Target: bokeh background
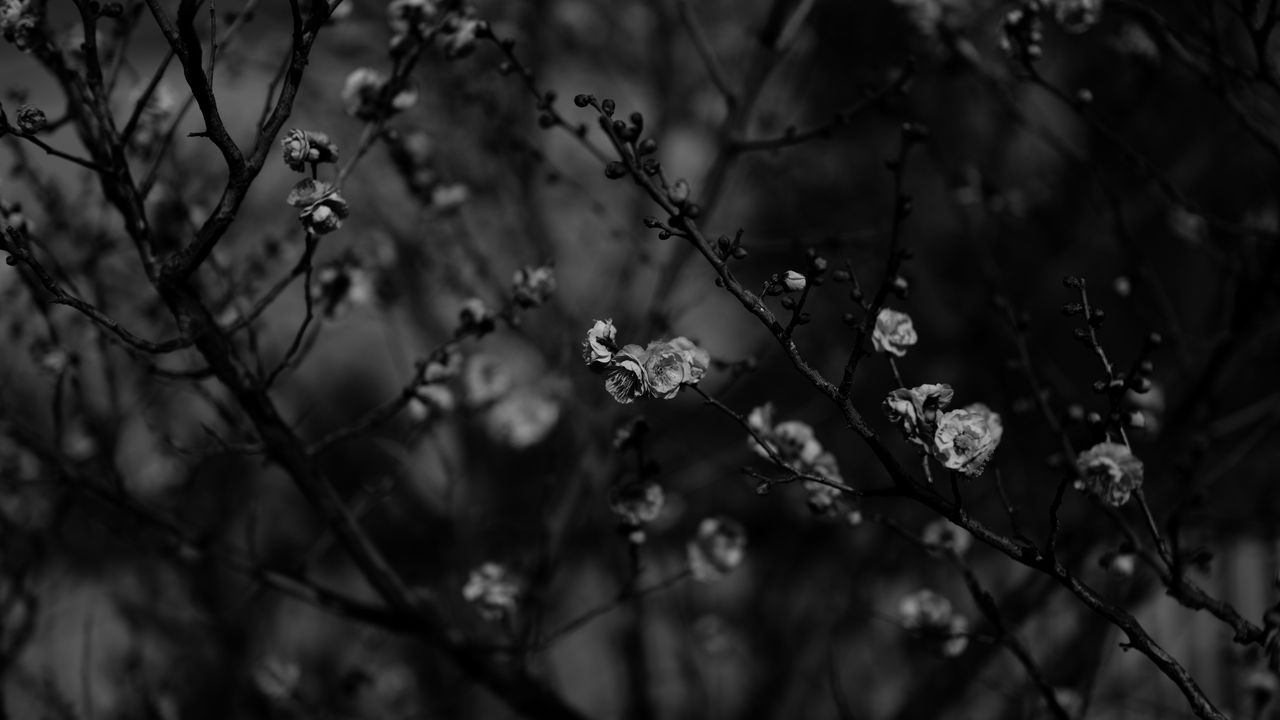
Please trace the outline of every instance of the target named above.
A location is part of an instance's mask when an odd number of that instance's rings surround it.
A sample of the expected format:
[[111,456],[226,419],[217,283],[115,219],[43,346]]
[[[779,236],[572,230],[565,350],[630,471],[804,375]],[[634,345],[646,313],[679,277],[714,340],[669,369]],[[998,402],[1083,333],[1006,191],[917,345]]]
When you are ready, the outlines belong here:
[[[452,336],[463,300],[501,304],[519,267],[552,264],[559,285],[553,301],[463,349],[463,370],[432,403],[328,451],[323,466],[399,572],[442,608],[449,626],[483,646],[540,637],[598,607],[613,609],[520,659],[591,718],[835,718],[1045,717],[1027,674],[989,633],[955,569],[874,520],[881,515],[914,534],[935,516],[899,500],[865,500],[861,526],[814,517],[799,486],[759,495],[741,466],[763,467],[740,427],[692,394],[619,406],[580,359],[580,343],[594,320],[612,318],[624,343],[684,334],[722,361],[701,387],[740,413],[772,401],[780,417],[810,423],[854,487],[888,482],[873,456],[782,356],[770,335],[714,283],[709,266],[643,227],[656,208],[629,181],[607,181],[600,163],[564,128],[540,129],[532,96],[487,42],[457,61],[428,53],[412,77],[420,101],[388,124],[414,156],[409,172],[380,141],[342,185],[353,215],[320,245],[318,263],[345,260],[371,288],[322,321],[305,361],[273,390],[282,411],[305,438],[319,438],[394,396],[421,358]],[[1003,307],[1019,317],[1048,401],[1079,446],[1094,438],[1084,416],[1108,409],[1091,387],[1100,370],[1059,307],[1076,299],[1060,278],[1078,274],[1107,316],[1100,337],[1114,361],[1127,368],[1157,331],[1152,393],[1128,400],[1146,425],[1132,434],[1158,518],[1181,517],[1184,544],[1213,553],[1196,576],[1258,624],[1275,599],[1280,338],[1277,90],[1244,27],[1251,8],[1228,2],[1109,0],[1094,23],[1069,31],[1046,15],[1039,74],[1061,97],[1021,73],[1000,49],[1002,20],[1013,5],[985,0],[733,1],[531,0],[478,5],[571,122],[595,123],[568,99],[587,92],[642,113],[668,177],[688,179],[711,236],[741,231],[750,256],[734,266],[749,288],[804,262],[810,247],[872,290],[881,282],[895,198],[890,171],[905,121],[930,130],[902,172],[915,209],[903,227],[905,293],[889,302],[912,316],[921,340],[898,364],[906,384],[951,383],[959,404],[984,401],[1004,417],[1005,436],[988,473],[966,485],[967,508],[994,527],[1008,523],[992,477],[997,471],[1030,536],[1042,538],[1058,478],[1057,446],[1016,363],[1015,332]],[[428,645],[343,619],[264,588],[216,559],[227,552],[373,600],[371,591],[288,478],[253,451],[245,422],[217,381],[165,376],[66,309],[35,302],[13,268],[0,269],[6,351],[0,358],[2,707],[11,718],[503,718],[513,713]],[[1048,580],[978,546],[968,559],[1055,686],[1087,698],[1089,718],[1190,716],[1177,691],[1119,633]],[[14,203],[70,279],[126,325],[158,339],[175,333],[97,185],[85,172],[10,137],[0,141],[0,199]],[[1064,547],[1080,575],[1137,616],[1232,717],[1258,717],[1276,681],[1220,624],[1176,605],[1145,569],[1117,578],[1097,563],[1123,539],[1097,505],[1070,491],[1064,506]],[[700,519],[725,514],[747,528],[747,561],[720,583],[682,581],[638,599],[614,600],[633,578],[627,541],[610,509],[611,490],[637,477],[633,454],[614,450],[615,433],[644,417],[646,459],[667,500],[640,551],[642,587],[679,575]],[[209,304],[232,314],[297,262],[303,235],[284,197],[298,176],[271,160],[206,273]],[[343,112],[342,85],[355,67],[388,68],[386,6],[378,0],[345,0],[351,13],[323,30],[289,126],[328,133],[345,153],[358,145],[363,123]],[[185,114],[163,159],[138,155],[136,174],[155,166],[152,220],[181,243],[215,203],[225,177],[195,111]],[[217,98],[234,136],[247,143],[288,42],[288,5],[264,2],[217,62]],[[830,282],[812,292],[797,343],[816,368],[836,378],[853,343],[849,286]],[[945,657],[901,628],[897,602],[918,587],[933,587],[973,620],[976,636],[960,657]],[[112,102],[124,118],[167,50],[144,6],[124,3],[139,25],[120,57]],[[0,97],[10,117],[24,101],[60,118],[67,103],[33,58],[0,45]],[[823,124],[896,78],[911,58],[916,71],[908,86],[805,145],[725,156],[726,138],[766,138]],[[511,623],[488,622],[461,595],[471,570],[498,562],[522,583],[519,611]],[[245,356],[281,358],[303,316],[303,289],[295,282],[264,317]],[[906,461],[913,457],[878,410],[896,380],[880,355],[862,364],[854,402]],[[733,88],[757,89],[750,114],[734,122],[700,55],[685,14],[693,16]],[[93,489],[112,488],[174,523],[157,528]],[[174,110],[190,96],[172,66],[161,81]],[[76,47],[71,11],[54,2],[50,24]],[[784,49],[761,45],[778,16],[791,18]],[[66,125],[41,137],[61,150],[83,153]],[[168,371],[199,368],[199,358],[181,353],[158,360]]]

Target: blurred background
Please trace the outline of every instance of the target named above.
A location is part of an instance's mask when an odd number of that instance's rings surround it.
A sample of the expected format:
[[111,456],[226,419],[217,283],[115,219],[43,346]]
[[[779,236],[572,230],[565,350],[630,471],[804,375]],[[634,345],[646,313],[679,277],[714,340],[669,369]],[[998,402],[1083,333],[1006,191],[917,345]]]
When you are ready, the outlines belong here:
[[[957,566],[909,541],[937,516],[903,500],[869,498],[857,504],[863,523],[814,515],[796,484],[759,495],[742,466],[766,469],[740,426],[693,394],[619,405],[580,358],[592,321],[612,318],[621,344],[686,335],[717,361],[700,388],[741,414],[772,401],[778,419],[808,422],[853,487],[884,487],[888,474],[700,259],[643,227],[660,210],[628,180],[612,181],[572,131],[540,128],[534,99],[491,42],[458,59],[427,51],[411,77],[418,103],[395,117],[341,186],[352,216],[319,243],[313,286],[325,288],[303,360],[271,392],[302,438],[315,442],[395,397],[421,360],[452,337],[465,300],[501,307],[518,268],[552,266],[558,289],[548,303],[459,348],[457,371],[392,420],[332,445],[319,462],[393,566],[475,648],[520,646],[517,659],[590,718],[1048,718],[1040,692],[972,602]],[[997,476],[1027,535],[1043,540],[1064,460],[1017,360],[1021,336],[1050,408],[1079,448],[1099,439],[1088,414],[1109,413],[1095,356],[1074,338],[1063,275],[1085,277],[1093,305],[1106,311],[1099,338],[1120,369],[1150,358],[1153,390],[1124,401],[1157,521],[1178,520],[1183,548],[1205,548],[1192,575],[1258,625],[1276,599],[1280,320],[1277,311],[1278,86],[1258,3],[1120,0],[1045,9],[1037,72],[1030,76],[1000,48],[1011,3],[984,0],[531,0],[477,5],[570,124],[586,123],[586,142],[612,152],[576,93],[614,99],[620,118],[639,111],[668,178],[687,178],[709,236],[741,234],[749,254],[733,270],[752,289],[776,273],[807,269],[806,250],[852,272],[869,295],[884,279],[902,123],[928,128],[900,175],[913,206],[899,242],[914,251],[888,304],[911,315],[920,340],[898,364],[904,384],[950,383],[958,406],[983,401],[1002,416],[1006,434],[986,474],[965,485],[968,512],[1012,535]],[[191,350],[154,359],[128,350],[66,307],[48,305],[9,267],[0,268],[0,316],[9,348],[0,358],[0,666],[5,714],[15,718],[503,718],[517,715],[429,644],[339,616],[266,587],[244,564],[294,572],[371,603],[377,598],[290,479],[264,458],[244,414]],[[27,223],[63,279],[138,334],[157,340],[179,332],[145,277],[120,222],[91,174],[11,136],[0,140],[0,194],[7,224]],[[965,558],[1066,704],[1100,719],[1191,716],[1177,689],[1109,625],[1052,582],[979,544]],[[1063,508],[1063,551],[1075,573],[1139,619],[1231,717],[1265,717],[1278,679],[1221,624],[1176,604],[1149,570],[1115,565],[1126,537],[1094,501],[1069,490]],[[218,200],[226,175],[184,83],[172,62],[142,118],[130,168],[155,180],[147,208],[160,236],[184,245]],[[304,236],[285,197],[299,177],[273,155],[202,276],[206,303],[232,323],[299,262]],[[343,87],[356,67],[389,72],[387,6],[379,0],[348,0],[320,35],[288,127],[326,133],[346,155],[360,146],[365,123],[344,112]],[[289,44],[289,6],[263,2],[218,58],[215,91],[233,137],[247,146]],[[110,100],[122,124],[168,51],[145,5],[131,0],[100,38],[116,78]],[[60,150],[83,156],[62,89],[32,56],[0,44],[0,98],[11,123],[20,104],[39,106],[54,124],[39,137]],[[854,341],[848,284],[812,286],[797,344],[815,368],[837,379]],[[686,577],[687,545],[706,516],[733,517],[747,531],[745,562],[714,584]],[[902,625],[901,598],[927,586],[971,620],[969,647],[953,657]],[[270,367],[287,353],[307,308],[297,279],[238,342],[241,353]],[[862,363],[853,400],[905,463],[917,462],[879,409],[898,382],[880,354]],[[637,545],[612,509],[620,488],[656,482],[666,500]],[[475,569],[494,562],[518,590],[514,606],[496,618],[463,595]],[[68,3],[52,3],[49,21],[73,67],[83,34]],[[758,152],[734,143],[830,126],[812,141]],[[903,93],[882,93],[912,64]],[[730,107],[712,75],[720,74],[738,101]],[[238,10],[218,4],[225,29]]]

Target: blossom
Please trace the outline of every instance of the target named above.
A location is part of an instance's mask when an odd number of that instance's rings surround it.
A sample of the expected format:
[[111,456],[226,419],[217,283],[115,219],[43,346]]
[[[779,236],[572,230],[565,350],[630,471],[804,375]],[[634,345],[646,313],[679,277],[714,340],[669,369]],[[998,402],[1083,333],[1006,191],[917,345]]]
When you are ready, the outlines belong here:
[[1130,578],[1136,569],[1136,556],[1133,552],[1119,551],[1107,551],[1100,559],[1100,565],[1111,575],[1118,578]]
[[394,36],[398,39],[411,35],[421,37],[427,33],[429,25],[437,19],[440,13],[438,0],[392,0],[387,7],[387,22]]
[[1001,49],[1014,61],[1020,64],[1030,65],[1041,56],[1043,35],[1039,4],[1034,0],[1030,0],[1021,6],[1008,10],[1002,22],[1002,34],[999,44]]
[[968,631],[969,625],[968,620],[965,616],[956,614],[952,617],[945,632],[947,636],[942,642],[940,650],[945,657],[956,657],[963,654],[969,643]]
[[327,234],[341,227],[342,222],[349,214],[348,205],[336,188],[328,183],[307,178],[296,184],[287,197],[288,204],[300,208],[299,218],[306,231],[319,235]]
[[513,297],[516,303],[522,307],[527,308],[537,307],[545,303],[555,291],[557,287],[554,271],[550,266],[520,268],[513,275],[512,287]]
[[462,355],[450,344],[430,359],[422,371],[422,381],[428,384],[437,383],[461,375],[463,362]]
[[312,302],[318,304],[322,315],[330,319],[340,317],[353,308],[370,304],[373,299],[374,291],[371,277],[354,259],[344,258],[325,265],[316,271],[315,283],[311,289]]
[[332,142],[326,134],[320,132],[291,129],[281,141],[283,161],[291,169],[298,172],[303,172],[307,164],[330,163],[336,162],[338,158],[338,149],[336,144]]
[[461,592],[465,600],[474,605],[483,617],[490,620],[495,620],[510,616],[515,612],[520,591],[519,585],[510,576],[506,568],[498,563],[488,562],[473,570]]
[[953,613],[951,602],[946,598],[929,589],[921,589],[902,598],[899,603],[898,610],[899,621],[906,630],[920,630],[937,629],[949,626]]
[[886,352],[898,357],[906,355],[906,348],[916,344],[918,338],[911,319],[907,314],[887,308],[883,308],[878,313],[872,335],[873,346],[876,352]]
[[1050,4],[1057,22],[1068,32],[1081,33],[1096,25],[1100,17],[1102,8],[1102,0],[1051,0]]
[[957,556],[963,556],[971,546],[973,542],[973,537],[968,531],[946,519],[937,519],[926,526],[922,533],[922,540],[926,545],[951,552]]
[[889,420],[898,425],[904,436],[908,441],[925,449],[929,448],[932,444],[939,412],[948,407],[954,395],[952,388],[945,384],[925,384],[910,389],[900,388],[891,392],[884,401],[883,408]]
[[734,521],[723,517],[708,517],[701,520],[696,537],[687,544],[687,551],[689,566],[695,580],[706,582],[719,580],[741,564],[745,556],[746,538],[745,531],[741,525]]
[[643,526],[655,520],[662,510],[665,500],[665,494],[661,486],[653,482],[632,482],[615,489],[610,502],[610,509],[619,519],[621,527],[626,533],[630,542],[637,544],[643,543],[646,538]]
[[807,282],[806,278],[802,273],[792,270],[788,270],[783,277],[783,282],[786,288],[791,291],[802,291],[806,286]]
[[683,384],[693,385],[700,381],[709,365],[709,355],[683,336],[669,341],[652,341],[646,349],[645,372],[651,396],[661,399],[670,399],[678,393]]
[[493,402],[510,392],[514,385],[514,380],[506,364],[496,356],[482,353],[473,355],[468,359],[463,374],[463,383],[467,403],[473,406],[485,405]]
[[752,410],[747,419],[749,427],[764,440],[765,445],[761,445],[754,436],[749,439],[750,448],[763,458],[770,459],[771,453],[777,455],[785,464],[792,465],[807,466],[816,461],[823,451],[822,446],[816,438],[812,427],[801,421],[787,421],[775,424],[773,419],[774,409],[772,403],[767,403]]
[[1127,503],[1132,493],[1140,489],[1143,479],[1143,464],[1126,445],[1110,442],[1103,442],[1095,445],[1078,456],[1076,464],[1081,478],[1076,481],[1075,488],[1094,494],[1104,502],[1118,508]]
[[542,391],[532,388],[524,387],[513,391],[502,397],[489,408],[485,420],[486,428],[491,438],[513,449],[522,450],[543,442],[561,418],[561,405]]
[[626,404],[644,396],[648,393],[649,387],[646,371],[647,351],[638,345],[630,344],[619,349],[614,355],[606,371],[605,388],[617,402]]
[[19,106],[16,116],[16,121],[19,131],[24,134],[30,135],[38,133],[44,129],[47,125],[47,119],[45,113],[37,107],[29,104],[24,104]]
[[462,331],[482,334],[494,330],[495,316],[481,298],[471,298],[464,301],[459,311],[459,319]]
[[26,52],[31,48],[33,37],[37,28],[36,19],[31,12],[29,5],[25,0],[0,0],[0,32],[6,40],[14,44],[19,51]]
[[445,23],[437,40],[439,46],[447,59],[457,59],[467,56],[474,50],[477,39],[485,27],[484,22],[474,18],[455,16]]
[[597,319],[588,331],[587,337],[583,344],[583,357],[588,366],[594,368],[603,368],[609,364],[617,347],[615,340],[616,336],[616,330],[610,318],[602,321]]
[[373,68],[363,67],[351,72],[345,81],[341,96],[346,112],[353,117],[364,120],[375,120],[407,109],[416,104],[418,98],[416,90],[409,88],[399,88],[390,98],[386,98],[389,82],[385,76]]
[[970,476],[980,475],[1001,440],[1003,429],[999,414],[993,412],[984,404],[976,403],[959,410],[946,412],[939,416],[935,433],[933,453],[946,468],[959,471]]
[[461,206],[470,198],[470,191],[466,184],[458,183],[448,184],[440,183],[434,185],[431,190],[431,205],[444,211]]
[[435,384],[428,384],[415,389],[413,397],[408,401],[407,409],[411,418],[417,422],[425,422],[438,413],[446,413],[454,409],[456,402],[453,392],[449,388]]

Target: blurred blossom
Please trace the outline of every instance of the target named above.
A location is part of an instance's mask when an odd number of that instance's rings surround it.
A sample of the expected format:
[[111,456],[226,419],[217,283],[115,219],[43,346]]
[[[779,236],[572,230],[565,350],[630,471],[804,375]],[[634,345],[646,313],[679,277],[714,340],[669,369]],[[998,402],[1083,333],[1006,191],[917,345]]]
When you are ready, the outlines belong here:
[[965,529],[944,518],[940,518],[926,525],[922,533],[922,541],[927,545],[948,551],[958,556],[965,555],[973,543],[973,536]]
[[1038,0],[1024,0],[1021,5],[1008,11],[1003,18],[1000,48],[1016,63],[1022,65],[1030,65],[1040,58],[1042,51],[1043,30],[1040,17],[1041,7]]
[[320,132],[291,129],[281,141],[283,161],[291,169],[298,172],[303,172],[308,164],[333,163],[338,160],[338,149],[336,144],[332,142],[326,134]]
[[65,431],[62,440],[62,450],[72,460],[76,462],[82,462],[89,459],[95,455],[98,449],[96,441],[83,425],[75,423]]
[[44,347],[36,346],[31,349],[36,352],[36,358],[39,369],[44,373],[54,376],[61,375],[71,362],[71,356],[66,350],[59,347]]
[[653,521],[659,516],[664,505],[665,495],[661,486],[653,482],[632,482],[615,489],[610,502],[610,509],[619,519],[621,526],[628,534],[628,539],[635,544],[643,543],[646,538],[644,526]]
[[1125,445],[1111,442],[1102,442],[1081,453],[1077,459],[1077,469],[1082,477],[1074,483],[1076,488],[1093,494],[1106,503],[1115,507],[1123,506],[1130,498],[1131,494],[1141,488],[1143,477],[1143,464]]
[[1173,234],[1188,245],[1194,246],[1202,244],[1207,234],[1207,223],[1204,217],[1180,207],[1175,207],[1169,213],[1169,227]]
[[972,476],[980,475],[1000,442],[1003,432],[1000,415],[993,412],[984,404],[976,403],[959,410],[945,412],[939,416],[934,438],[934,454],[945,467]]
[[924,450],[931,450],[933,446],[939,413],[948,407],[954,395],[952,388],[946,384],[925,384],[910,389],[900,388],[891,392],[884,401],[883,408],[889,420],[897,426],[908,441]]
[[472,571],[462,591],[463,598],[475,607],[483,617],[489,620],[497,620],[511,617],[516,611],[520,590],[519,586],[505,567],[497,563],[489,562]]
[[472,406],[486,405],[495,401],[510,391],[514,385],[514,380],[508,367],[500,358],[489,354],[480,353],[468,357],[463,374],[463,385],[467,403]]
[[416,388],[414,396],[407,405],[407,410],[411,418],[417,422],[424,422],[444,413],[452,411],[456,405],[453,392],[446,387],[439,385],[429,384]]
[[299,221],[308,232],[318,235],[328,234],[341,227],[342,222],[349,214],[348,205],[336,188],[328,183],[307,178],[295,185],[286,198],[287,204],[301,209],[299,213]]
[[456,208],[467,202],[470,197],[470,191],[467,185],[461,183],[441,184],[434,185],[431,192],[431,204],[441,210],[446,210]]
[[439,17],[440,13],[438,0],[392,0],[387,6],[387,22],[393,34],[398,40],[393,40],[394,44],[407,36],[423,37],[429,32],[430,24],[435,22]]
[[366,306],[372,303],[374,295],[372,278],[353,258],[343,258],[323,266],[315,272],[315,282],[311,291],[312,302],[318,305],[321,313],[325,318],[334,319],[339,318],[354,308]]
[[898,607],[898,616],[903,627],[909,630],[924,630],[948,627],[953,614],[952,605],[948,599],[929,589],[921,589],[902,598]]
[[463,302],[459,312],[460,329],[466,332],[483,333],[493,330],[495,317],[483,300],[476,298],[470,298]]
[[969,642],[969,624],[967,618],[962,615],[954,615],[951,619],[946,630],[948,636],[943,641],[940,649],[943,656],[951,658],[959,656],[967,649]]
[[1136,570],[1136,555],[1131,552],[1125,552],[1107,551],[1100,560],[1102,567],[1110,574],[1118,578],[1130,578]]
[[741,641],[730,625],[722,617],[712,614],[706,614],[697,618],[692,627],[693,636],[700,650],[708,655],[721,657],[729,655],[740,649]]
[[1100,17],[1102,9],[1102,0],[1049,0],[1049,4],[1058,23],[1069,32],[1079,33],[1084,32],[1096,25]]
[[904,10],[910,23],[921,36],[928,39],[936,39],[945,25],[956,15],[969,9],[972,4],[971,0],[892,0]]
[[[1083,717],[1085,709],[1085,699],[1083,695],[1073,689],[1064,687],[1053,688],[1054,699],[1067,716],[1073,720]],[[1056,717],[1051,712],[1046,717]]]
[[1137,411],[1142,419],[1141,426],[1149,433],[1153,435],[1159,432],[1166,406],[1165,394],[1162,385],[1153,383],[1145,392],[1140,393],[1132,389],[1128,390],[1125,395],[1125,401]]
[[783,280],[785,287],[791,291],[802,291],[806,286],[807,282],[804,275],[794,270],[788,270],[785,274]]
[[388,87],[389,81],[383,74],[372,68],[362,67],[351,72],[344,83],[341,98],[347,113],[353,117],[363,120],[370,121],[394,114],[413,107],[418,99],[417,92],[411,88],[400,88],[389,98],[383,97],[389,92]]
[[261,661],[253,671],[253,677],[255,685],[260,693],[273,701],[282,702],[289,700],[297,691],[301,678],[301,669],[297,663],[285,661],[275,656],[270,656]]
[[448,346],[442,352],[442,356],[433,358],[429,361],[423,371],[423,381],[428,384],[438,383],[460,375],[463,368],[463,357],[453,346]]
[[617,348],[616,341],[616,330],[610,318],[602,321],[597,319],[588,331],[587,337],[583,344],[583,357],[588,366],[599,368],[604,368],[611,362],[614,352]]
[[553,268],[549,266],[521,268],[514,273],[512,283],[513,298],[517,305],[526,308],[536,308],[547,302],[557,289],[557,285]]
[[745,556],[746,538],[745,531],[741,525],[734,521],[723,517],[709,517],[701,520],[696,537],[687,544],[687,554],[690,569],[695,580],[702,582],[709,582],[721,579],[741,564]]
[[475,48],[477,38],[484,27],[483,21],[471,17],[455,16],[444,23],[436,41],[447,59],[458,59],[469,55]]
[[1123,24],[1112,39],[1110,44],[1118,53],[1142,60],[1153,65],[1159,65],[1161,58],[1161,52],[1158,44],[1139,23],[1128,22]]
[[0,197],[0,220],[4,225],[13,227],[16,232],[29,234],[35,232],[35,226],[22,211],[22,204],[15,202],[9,202]]
[[747,417],[748,426],[765,442],[764,446],[753,436],[748,439],[749,448],[762,457],[771,460],[770,451],[796,474],[815,476],[827,481],[805,480],[803,484],[809,508],[816,514],[833,516],[842,511],[839,503],[844,493],[832,483],[844,483],[835,456],[824,450],[810,425],[799,421],[786,421],[775,424],[773,403],[767,403],[752,410]]
[[561,406],[559,402],[536,388],[523,387],[506,394],[488,409],[485,422],[489,434],[494,440],[517,450],[526,449],[543,441],[555,427],[561,417]]
[[[178,100],[176,95],[167,84],[162,82],[153,89],[139,114],[130,142],[130,148],[142,154],[148,154],[157,149],[167,130],[167,125],[178,109]],[[145,84],[132,94],[128,102],[130,113],[146,91]]]
[[353,13],[356,0],[341,0],[337,6],[332,8],[331,13],[328,19],[329,23],[339,23],[350,18]]
[[911,319],[907,314],[887,308],[882,308],[877,316],[872,335],[873,346],[876,352],[886,352],[900,358],[905,355],[908,347],[915,345],[918,338]]

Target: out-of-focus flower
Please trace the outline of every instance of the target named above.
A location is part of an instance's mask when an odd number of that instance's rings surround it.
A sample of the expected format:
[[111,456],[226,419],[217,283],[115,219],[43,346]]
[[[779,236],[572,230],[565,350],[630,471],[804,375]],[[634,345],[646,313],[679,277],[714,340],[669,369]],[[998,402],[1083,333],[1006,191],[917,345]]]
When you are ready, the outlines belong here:
[[787,270],[783,278],[783,282],[786,288],[791,291],[802,291],[806,287],[807,281],[805,275],[793,270]]
[[393,44],[400,40],[409,36],[422,37],[429,33],[430,25],[439,19],[440,13],[438,0],[392,0],[387,7],[387,19],[389,27],[397,40],[393,40]]
[[416,422],[425,422],[438,415],[449,412],[456,406],[456,400],[452,391],[445,386],[434,384],[427,384],[416,389],[414,395],[407,405],[407,410],[411,418]]
[[468,405],[479,406],[492,403],[508,393],[514,385],[514,380],[506,364],[496,356],[482,353],[470,356],[466,363],[463,376],[463,384]]
[[511,616],[516,612],[520,591],[519,584],[513,579],[505,567],[497,563],[491,562],[482,565],[471,572],[469,578],[462,591],[463,598],[473,605],[483,617],[489,620],[497,620]]
[[1140,489],[1143,479],[1143,464],[1125,445],[1111,442],[1101,442],[1077,456],[1077,468],[1082,478],[1074,483],[1077,489],[1092,493],[1104,502],[1118,508],[1128,502],[1132,493]]
[[467,185],[461,183],[435,184],[431,191],[431,204],[441,210],[455,209],[465,203],[470,198],[470,191]]
[[455,16],[444,22],[436,41],[447,59],[457,59],[467,56],[474,50],[478,36],[485,26],[483,21],[471,17]]
[[902,598],[899,603],[898,610],[899,620],[904,628],[910,630],[922,630],[948,627],[953,614],[951,602],[946,598],[927,588],[917,591]]
[[549,300],[556,290],[557,286],[554,271],[550,266],[520,268],[514,274],[512,284],[513,298],[517,305],[526,308],[534,308],[540,306]]
[[975,403],[958,410],[943,413],[938,418],[934,441],[934,454],[945,467],[972,476],[980,475],[1002,438],[1003,430],[1000,416],[981,403]]
[[355,4],[356,0],[341,0],[340,4],[332,8],[327,22],[333,24],[340,23],[350,18],[354,11]]
[[1040,58],[1042,51],[1041,43],[1043,38],[1042,22],[1040,17],[1041,7],[1038,0],[1024,0],[1022,5],[1008,11],[1003,19],[1000,47],[1018,65],[1030,65]]
[[16,114],[16,121],[18,129],[21,133],[31,135],[36,134],[44,130],[47,125],[47,119],[45,113],[39,108],[29,104],[23,104],[19,108]]
[[1133,552],[1121,551],[1108,551],[1100,557],[1099,564],[1111,575],[1118,578],[1130,578],[1136,570],[1136,556]]
[[506,394],[490,407],[486,415],[486,428],[490,436],[495,440],[517,450],[527,449],[543,441],[555,427],[561,415],[561,404],[543,392],[531,387],[523,387]]
[[878,314],[876,320],[872,335],[872,343],[876,352],[886,352],[900,358],[906,354],[907,348],[916,344],[918,337],[911,319],[907,314],[884,307]]
[[[155,86],[142,108],[130,140],[130,147],[139,153],[148,154],[158,148],[167,131],[166,126],[178,109],[178,98],[166,83],[162,83]],[[146,91],[146,87],[141,87],[131,98],[130,107],[137,103]]]
[[745,557],[746,539],[745,529],[735,521],[721,517],[709,517],[701,520],[696,537],[688,543],[687,552],[690,569],[695,580],[702,582],[708,582],[721,579],[741,564]]
[[275,656],[270,656],[263,659],[252,672],[255,685],[260,693],[269,699],[278,702],[288,701],[296,692],[301,679],[301,669],[297,663],[287,661]]
[[296,172],[304,172],[307,164],[334,163],[338,158],[338,149],[336,144],[332,142],[326,134],[320,132],[291,129],[281,141],[283,159],[287,166]]
[[1153,383],[1145,392],[1138,392],[1130,389],[1125,396],[1126,401],[1133,406],[1142,422],[1134,424],[1143,428],[1152,435],[1157,434],[1160,429],[1166,405],[1165,395],[1162,386]]
[[[1074,720],[1083,717],[1085,709],[1085,697],[1074,689],[1063,687],[1053,688],[1054,699],[1068,717]],[[1054,713],[1048,712],[1047,701],[1045,704],[1046,718],[1055,717]]]
[[460,330],[464,332],[483,334],[493,330],[495,322],[495,317],[483,300],[476,298],[470,298],[463,302],[459,312]]
[[322,316],[331,319],[339,318],[354,308],[366,306],[372,302],[374,295],[373,283],[368,273],[352,257],[337,260],[321,267],[315,272],[315,282],[312,288],[312,301],[319,306]]
[[36,18],[31,14],[29,4],[23,0],[0,0],[0,32],[6,40],[14,45],[19,51],[26,52],[30,50],[36,27]]
[[378,71],[367,67],[362,67],[351,72],[345,81],[341,96],[346,112],[350,115],[362,120],[371,121],[406,110],[416,104],[418,97],[416,90],[409,87],[400,88],[388,99],[388,79]]
[[597,369],[602,369],[610,363],[617,348],[616,341],[616,330],[610,318],[602,321],[597,319],[588,331],[587,337],[583,344],[583,357],[588,366]]
[[968,632],[969,628],[968,620],[965,616],[956,614],[952,617],[946,630],[947,636],[943,641],[940,649],[943,656],[951,658],[960,656],[967,649],[969,642]]
[[637,544],[643,543],[646,538],[644,526],[656,519],[660,513],[664,504],[665,496],[661,486],[653,482],[632,482],[619,487],[614,491],[610,504],[611,511],[618,517],[622,529],[627,535],[630,542]]
[[647,356],[645,349],[636,344],[629,344],[621,348],[616,352],[607,368],[605,384],[606,389],[617,402],[627,404],[648,394],[648,383],[645,367]]
[[890,421],[897,425],[907,440],[925,450],[932,448],[939,414],[948,407],[954,395],[952,388],[945,384],[927,384],[908,389],[900,388],[891,392],[886,398],[883,405],[886,415]]
[[327,234],[341,227],[342,222],[349,214],[348,205],[337,190],[328,183],[307,178],[294,185],[287,198],[288,204],[301,209],[299,213],[299,219],[305,229],[317,235]]
[[929,546],[947,551],[959,556],[966,554],[973,542],[973,536],[965,529],[946,519],[938,519],[926,525],[922,533],[922,541]]
[[800,421],[786,421],[775,424],[773,403],[767,403],[752,410],[747,417],[748,427],[765,442],[764,446],[753,436],[748,439],[749,446],[756,454],[771,460],[771,452],[796,474],[820,477],[826,481],[805,480],[803,486],[807,494],[807,502],[811,510],[818,514],[834,516],[841,510],[839,502],[844,493],[835,485],[843,482],[836,458],[822,447],[811,426]]
[[461,374],[463,363],[462,355],[452,346],[447,346],[441,356],[432,358],[423,370],[423,382],[430,384],[437,383],[453,378]]
[[1096,25],[1100,17],[1102,9],[1102,0],[1049,0],[1054,16],[1058,23],[1068,32],[1081,33]]

